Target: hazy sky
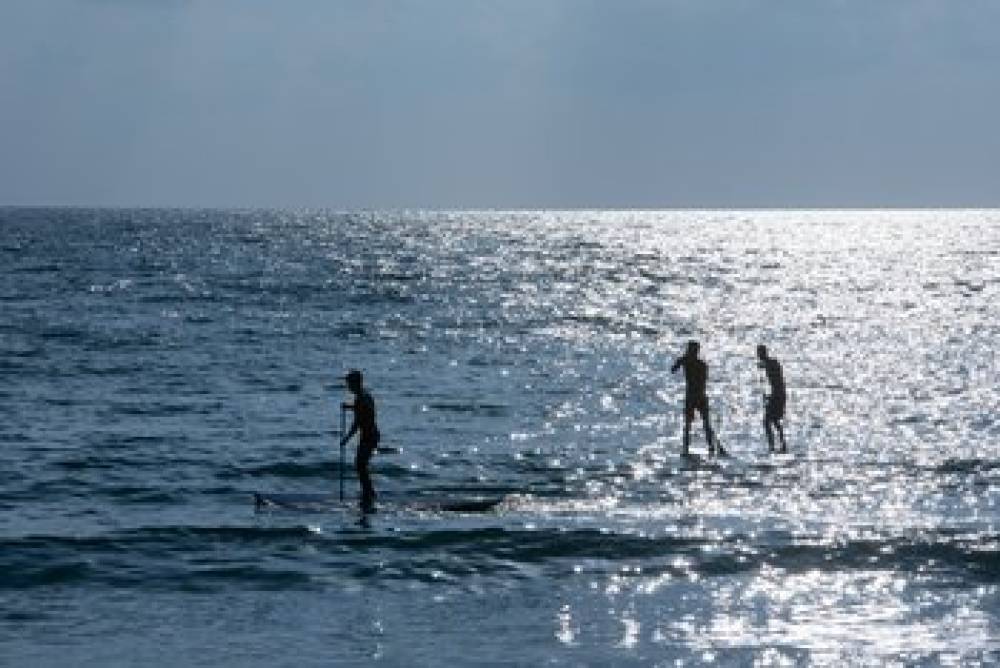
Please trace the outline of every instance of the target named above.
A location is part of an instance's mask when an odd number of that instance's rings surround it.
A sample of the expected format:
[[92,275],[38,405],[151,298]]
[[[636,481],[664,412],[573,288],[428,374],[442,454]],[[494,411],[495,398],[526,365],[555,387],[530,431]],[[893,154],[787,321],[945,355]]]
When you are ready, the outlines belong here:
[[1000,0],[0,0],[0,204],[372,207],[513,207],[1000,206]]

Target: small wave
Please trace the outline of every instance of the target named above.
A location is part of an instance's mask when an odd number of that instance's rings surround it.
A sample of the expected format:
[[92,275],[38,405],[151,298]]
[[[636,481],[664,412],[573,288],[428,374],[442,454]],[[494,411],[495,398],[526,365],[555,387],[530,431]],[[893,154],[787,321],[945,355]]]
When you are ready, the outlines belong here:
[[115,469],[123,466],[127,467],[132,465],[131,461],[127,460],[102,457],[81,457],[83,458],[66,459],[54,462],[53,466],[70,471],[75,471],[101,469]]
[[253,587],[266,590],[281,590],[312,585],[314,577],[308,572],[292,569],[268,567],[259,565],[248,564],[244,565],[203,567],[183,574],[179,581],[174,577],[161,578],[154,581],[148,578],[144,579],[142,583],[144,588],[157,587],[164,587],[168,589],[203,590],[226,586],[230,583],[237,583],[241,587]]
[[89,567],[86,562],[78,561],[57,561],[53,563],[25,564],[20,569],[15,565],[9,565],[4,568],[5,573],[0,576],[0,589],[22,589],[43,586],[50,586],[70,584],[88,579],[89,575]]
[[[299,441],[310,441],[329,437],[329,432],[318,430],[293,429],[275,432],[268,437],[280,440]],[[295,456],[304,456],[304,450],[295,450],[288,453]]]
[[[123,466],[115,463],[104,464],[63,461],[55,465],[77,475],[64,475],[44,480],[36,480],[21,487],[7,485],[0,493],[0,503],[25,504],[36,504],[40,498],[52,503],[84,500],[93,504],[97,499],[110,500],[116,504],[150,504],[167,506],[188,500],[196,490],[172,488],[167,489],[162,486],[108,482],[107,478],[117,477]],[[163,462],[144,465],[148,468],[163,467]],[[102,482],[94,483],[99,478]]]
[[638,274],[643,278],[655,284],[683,284],[695,282],[691,277],[683,273],[675,272],[664,273],[659,271],[644,269],[639,269]]
[[412,273],[390,272],[380,272],[377,278],[381,281],[410,282],[423,280],[426,276],[422,273]]
[[[245,477],[274,477],[300,479],[309,478],[319,478],[330,479],[338,475],[341,465],[339,458],[332,458],[328,460],[308,462],[288,461],[281,461],[255,466],[229,469],[215,474],[222,479],[235,479]],[[373,473],[374,477],[401,478],[423,477],[427,475],[383,460],[376,454],[373,465]],[[353,455],[349,454],[343,463],[343,469],[353,475],[354,468]]]
[[85,339],[88,333],[86,329],[71,325],[49,325],[43,328],[39,333],[42,339],[48,341],[54,341],[71,342]]
[[127,553],[135,550],[191,548],[207,542],[220,543],[260,543],[307,538],[314,535],[307,527],[206,526],[164,525],[144,527],[88,536],[46,535],[31,535],[20,538],[10,538],[0,539],[0,564],[31,556],[47,555],[60,557],[63,553],[88,554],[97,555],[115,553]]
[[85,341],[87,350],[97,352],[112,352],[118,354],[144,350],[157,349],[162,345],[163,341],[161,333],[153,331],[91,331],[86,333]]
[[6,349],[2,351],[3,358],[8,358],[29,359],[43,357],[45,353],[44,349],[40,347],[26,347],[28,348],[14,349]]
[[[89,586],[100,584],[117,588],[139,588],[143,590],[208,591],[233,587],[282,590],[312,586],[315,577],[308,569],[269,563],[266,557],[245,553],[243,558],[222,559],[217,554],[220,540],[242,544],[259,540],[293,539],[299,541],[307,539],[312,533],[308,531],[255,530],[250,532],[201,531],[181,530],[176,539],[210,544],[212,549],[199,551],[194,547],[185,551],[190,557],[183,563],[156,558],[156,542],[133,545],[122,543],[105,552],[100,560],[91,560],[82,570],[66,572],[59,584],[78,582]],[[18,573],[22,586],[43,586],[52,584],[52,577],[45,566]],[[128,558],[138,550],[146,561]],[[169,552],[172,546],[168,543],[162,547]],[[164,531],[160,538],[169,538]],[[4,580],[0,576],[0,589]]]
[[59,272],[63,270],[63,266],[56,263],[41,263],[17,267],[15,267],[9,271],[15,274],[42,274]]
[[435,411],[451,413],[464,413],[487,417],[504,417],[509,415],[509,406],[498,404],[483,403],[479,402],[465,403],[438,402],[426,404],[428,408]]
[[[615,534],[600,530],[507,531],[502,529],[483,529],[471,533],[450,531],[429,532],[421,537],[419,545],[425,549],[446,549],[451,553],[477,559],[486,558],[533,564],[564,560],[641,563],[645,573],[678,571],[677,556],[684,557],[683,570],[706,576],[723,576],[758,570],[766,565],[777,566],[792,571],[892,570],[906,572],[936,572],[946,577],[949,573],[958,578],[992,582],[1000,579],[1000,551],[995,538],[934,536],[917,539],[898,538],[848,541],[838,544],[799,542],[783,542],[776,544],[754,544],[745,536],[735,536],[723,541],[683,536],[651,537]],[[412,549],[417,546],[405,537],[399,537],[400,544],[394,546],[392,537],[381,543],[384,548]]]
[[977,458],[966,459],[954,458],[949,458],[940,464],[930,469],[931,472],[942,474],[972,474],[992,471],[1000,468],[1000,461]]
[[[183,444],[189,440],[185,434],[163,435],[134,434],[124,433],[112,433],[103,436],[93,444],[108,447],[135,448],[143,448],[166,445],[170,446]],[[190,460],[180,459],[182,463]]]
[[139,364],[116,364],[107,359],[103,359],[98,363],[93,363],[92,361],[82,362],[76,366],[75,373],[81,376],[114,377],[134,377],[145,369]]
[[154,505],[165,505],[177,503],[190,495],[186,493],[176,493],[139,486],[114,486],[102,489],[102,495],[112,499],[117,503],[123,503],[139,505],[147,504]]
[[107,410],[114,415],[119,415],[149,417],[168,417],[184,415],[210,415],[218,413],[223,409],[224,405],[221,401],[181,403],[155,401],[139,402],[125,402],[120,401],[109,403]]
[[[247,476],[252,477],[274,476],[292,478],[327,477],[339,470],[340,464],[339,460],[312,462],[293,462],[289,461],[272,463],[223,471],[217,474],[218,478],[229,479]],[[351,469],[350,462],[345,461],[344,465],[345,469]]]
[[29,371],[32,367],[31,365],[18,362],[8,358],[0,358],[0,370],[5,376],[8,375],[16,377]]
[[417,298],[406,289],[393,286],[385,286],[377,291],[370,293],[365,297],[353,300],[356,303],[361,303],[367,305],[371,305],[375,303],[383,303],[395,305],[404,305],[417,302]]
[[562,322],[587,325],[592,325],[603,328],[611,327],[617,324],[613,317],[602,315],[576,314],[571,314],[562,318]]
[[[241,583],[252,586],[304,586],[313,582],[312,571],[322,565],[327,571],[331,559],[358,566],[352,553],[367,554],[379,550],[381,566],[354,573],[359,578],[424,580],[436,572],[508,576],[514,572],[550,577],[575,572],[581,567],[594,572],[620,572],[622,563],[641,566],[635,573],[726,577],[776,566],[790,572],[884,570],[912,573],[936,573],[941,580],[995,582],[1000,579],[1000,547],[997,536],[973,536],[943,531],[917,536],[832,541],[784,534],[728,537],[724,539],[697,535],[659,535],[623,534],[595,528],[512,529],[503,527],[439,528],[426,531],[341,531],[335,540],[305,527],[230,526],[226,527],[163,526],[143,528],[88,537],[40,536],[0,540],[0,590],[96,582],[112,586],[199,588]],[[269,562],[276,553],[282,555],[280,565]],[[185,554],[183,561],[172,558],[173,554]]]

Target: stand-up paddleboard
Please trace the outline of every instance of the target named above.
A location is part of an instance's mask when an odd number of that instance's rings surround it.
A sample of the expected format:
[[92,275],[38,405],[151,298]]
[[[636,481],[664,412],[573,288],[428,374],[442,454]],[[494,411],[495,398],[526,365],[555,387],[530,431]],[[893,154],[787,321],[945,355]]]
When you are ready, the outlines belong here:
[[[443,512],[466,513],[486,513],[497,509],[503,502],[503,497],[438,497],[416,496],[409,500],[393,499],[377,502],[376,509],[394,512]],[[343,501],[333,494],[287,493],[273,493],[255,492],[254,497],[254,505],[256,510],[260,511],[268,509],[313,512],[348,511],[359,510],[357,500]]]
[[319,512],[332,511],[350,511],[358,508],[358,502],[352,501],[340,500],[336,494],[282,493],[274,493],[254,492],[254,506],[256,510],[279,509]]
[[690,452],[686,454],[679,455],[679,459],[683,464],[693,466],[718,466],[734,460],[728,453],[721,455],[713,455],[702,452]]

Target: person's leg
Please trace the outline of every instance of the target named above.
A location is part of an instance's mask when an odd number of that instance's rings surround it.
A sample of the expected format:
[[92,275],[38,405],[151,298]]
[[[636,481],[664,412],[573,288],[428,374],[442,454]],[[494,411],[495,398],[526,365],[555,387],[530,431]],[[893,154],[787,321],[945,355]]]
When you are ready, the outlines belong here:
[[690,452],[691,442],[691,415],[685,412],[684,417],[684,448],[681,452],[686,458]]
[[691,424],[693,420],[693,410],[690,406],[686,406],[684,416],[683,445],[682,456],[688,456],[689,454],[690,436]]
[[775,408],[774,423],[778,431],[781,444],[781,452],[783,453],[787,452],[787,447],[784,434],[783,425],[783,419],[785,412],[785,399],[783,395],[777,403]]
[[774,452],[774,437],[771,424],[776,422],[774,397],[769,397],[765,407],[765,411],[763,425],[767,440],[769,452]]
[[708,445],[710,454],[716,454],[716,445],[713,431],[711,427],[710,416],[709,410],[706,401],[701,408],[701,412],[703,427]]
[[363,509],[369,509],[374,505],[375,494],[372,483],[369,470],[369,463],[375,448],[371,445],[359,445],[356,458],[356,469],[361,488],[361,497],[360,502]]

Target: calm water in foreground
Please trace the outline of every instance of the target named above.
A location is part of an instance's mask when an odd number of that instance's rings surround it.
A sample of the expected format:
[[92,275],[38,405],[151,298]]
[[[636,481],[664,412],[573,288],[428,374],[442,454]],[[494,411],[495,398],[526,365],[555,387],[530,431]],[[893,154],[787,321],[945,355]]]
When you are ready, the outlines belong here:
[[[1000,364],[1000,211],[326,213],[322,212],[0,209],[0,664],[13,666],[616,665],[993,664],[1000,660]],[[362,368],[378,402],[384,442],[399,452],[378,455],[373,469],[385,506],[365,527],[352,510],[254,512],[252,493],[336,491],[339,375],[352,365]],[[710,367],[710,402],[730,459],[683,461],[679,456],[682,383],[668,368],[692,336]],[[789,456],[768,456],[760,434],[761,388],[752,353],[761,341],[782,361],[789,387]],[[504,498],[493,513],[419,512],[407,504],[427,496]],[[702,433],[695,429],[693,450],[704,452]]]

